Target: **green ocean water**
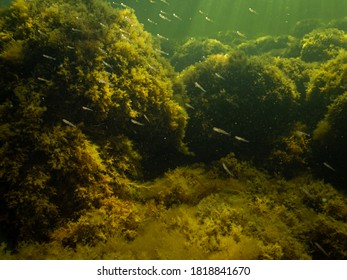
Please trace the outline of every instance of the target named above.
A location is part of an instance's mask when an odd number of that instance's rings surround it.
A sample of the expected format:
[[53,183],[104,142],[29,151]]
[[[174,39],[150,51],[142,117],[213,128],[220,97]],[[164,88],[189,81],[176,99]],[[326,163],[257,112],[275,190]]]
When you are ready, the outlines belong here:
[[[340,18],[346,16],[347,6],[347,2],[343,0],[235,0],[171,0],[163,1],[157,0],[153,1],[149,0],[124,0],[123,3],[135,9],[137,15],[140,21],[144,24],[146,29],[154,33],[158,32],[163,34],[168,37],[199,36],[207,36],[214,35],[219,32],[232,31],[239,31],[250,37],[265,35],[279,35],[288,34],[294,27],[297,22],[306,19],[317,19],[328,20]],[[160,12],[167,13],[170,21],[164,20],[159,17]],[[149,24],[148,19],[157,23],[157,25]],[[174,12],[180,19],[173,17]],[[206,16],[212,20],[210,21],[206,20]]]

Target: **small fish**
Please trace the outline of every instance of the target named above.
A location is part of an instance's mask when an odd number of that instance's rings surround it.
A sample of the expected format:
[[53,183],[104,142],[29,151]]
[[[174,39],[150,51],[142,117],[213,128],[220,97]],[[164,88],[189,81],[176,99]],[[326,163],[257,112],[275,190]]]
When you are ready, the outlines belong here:
[[257,11],[251,8],[248,8],[248,11],[253,14],[258,15],[258,13],[256,12]]
[[240,31],[237,30],[236,33],[239,37],[243,38],[247,38],[245,34],[240,32]]
[[55,61],[56,59],[57,58],[44,54],[42,56],[47,59]]
[[189,103],[185,103],[185,106],[190,109],[195,110],[195,108],[191,105]]
[[234,137],[234,138],[239,141],[246,143],[249,143],[249,141],[241,137],[237,136]]
[[99,22],[99,25],[103,27],[104,28],[108,27],[107,26],[101,22]]
[[139,126],[143,126],[144,124],[133,119],[129,120],[134,124]]
[[205,18],[206,21],[213,23],[214,21],[210,18],[207,16]]
[[173,17],[174,17],[179,20],[182,21],[183,21],[182,18],[177,15],[178,14],[173,13]]
[[168,38],[163,36],[158,33],[157,32],[157,36],[159,39],[168,41],[169,39]]
[[98,78],[97,81],[102,84],[109,85],[110,85],[110,83],[102,79]]
[[336,169],[335,169],[330,165],[326,162],[323,162],[323,165],[329,169],[335,172],[336,172]]
[[148,63],[148,68],[154,71],[155,72],[159,72],[159,70],[155,67]]
[[227,135],[225,136],[230,136],[230,133],[226,132],[225,130],[215,127],[213,127],[213,131],[214,131],[220,134]]
[[215,73],[214,72],[215,76],[219,78],[220,79],[225,80],[225,78],[216,72]]
[[206,21],[210,22],[214,22],[212,19],[207,16],[205,18]]
[[129,37],[124,34],[121,34],[121,37],[126,40],[126,41],[131,42]]
[[294,132],[299,136],[305,136],[309,137],[310,135],[307,133],[297,130]]
[[169,53],[163,51],[159,49],[155,49],[156,52],[162,54],[163,54],[167,56],[169,56]]
[[201,10],[199,10],[199,13],[203,15],[207,16],[209,15]]
[[41,77],[37,77],[38,80],[41,81],[48,83],[52,82],[51,81]]
[[161,0],[159,1],[167,5],[170,5],[170,3],[165,0]]
[[157,25],[157,23],[152,20],[148,18],[147,21],[152,24],[155,25]]
[[75,125],[69,121],[65,119],[62,119],[63,122],[68,125],[72,127],[76,128],[76,125]]
[[159,17],[164,20],[170,22],[172,21],[167,17],[164,15],[160,13],[159,12]]
[[99,51],[104,54],[107,55],[108,54],[105,50],[100,47],[98,47]]
[[301,188],[302,190],[306,195],[308,197],[312,199],[313,199],[313,196],[311,195],[307,189],[303,188]]
[[197,82],[194,83],[194,84],[196,88],[198,88],[205,93],[206,93],[206,90]]
[[[132,19],[127,16],[124,16],[124,19],[130,23],[132,23]],[[130,8],[129,5],[128,8]]]
[[47,34],[38,29],[38,33],[43,36],[49,36]]
[[119,30],[120,32],[125,34],[129,36],[130,36],[130,33],[126,31],[121,28]]
[[82,30],[74,28],[71,28],[71,31],[78,33],[81,33],[82,31]]
[[329,255],[323,248],[323,247],[316,242],[314,242],[314,245],[324,254],[328,257],[329,257]]
[[109,64],[103,60],[102,61],[103,65],[111,69],[113,69],[113,67]]
[[148,117],[144,114],[143,115],[143,116],[148,123],[150,123],[150,121]]
[[74,50],[76,48],[71,46],[69,44],[67,47],[67,49]]
[[162,10],[160,10],[160,13],[164,15],[168,15],[166,16],[170,15],[170,14]]
[[222,163],[222,165],[224,169],[229,175],[233,177],[234,175],[232,173],[225,164],[226,163]]
[[82,109],[86,111],[93,111],[91,112],[95,111],[85,106],[82,106]]

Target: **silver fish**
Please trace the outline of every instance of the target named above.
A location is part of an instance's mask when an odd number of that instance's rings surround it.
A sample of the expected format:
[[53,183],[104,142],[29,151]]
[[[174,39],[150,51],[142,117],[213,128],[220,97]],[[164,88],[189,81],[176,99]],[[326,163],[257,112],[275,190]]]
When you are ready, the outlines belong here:
[[174,17],[179,20],[182,21],[182,18],[177,15],[178,14],[173,13],[173,17]]
[[150,121],[148,117],[144,114],[143,115],[144,117],[147,122],[150,123]]
[[214,21],[210,18],[207,16],[205,18],[206,21],[213,23]]
[[44,54],[42,56],[47,59],[55,61],[56,59],[57,58]]
[[165,0],[161,0],[159,1],[167,5],[170,5],[170,3]]
[[336,172],[336,169],[335,169],[330,165],[326,162],[323,162],[323,165],[329,169],[335,172]]
[[108,27],[107,26],[101,22],[99,22],[99,25],[103,27],[104,28]]
[[139,126],[143,126],[144,124],[133,119],[129,120],[134,124]]
[[158,33],[157,32],[157,37],[160,39],[168,41],[169,39],[168,38],[163,36]]
[[240,32],[240,31],[237,30],[236,33],[239,37],[243,38],[247,38],[245,34]]
[[294,132],[299,136],[305,136],[309,137],[310,135],[307,133],[297,130]]
[[119,30],[120,32],[125,34],[129,36],[130,36],[130,33],[126,31],[121,28]]
[[170,22],[172,21],[167,17],[164,15],[160,13],[159,12],[159,17],[164,20]]
[[83,32],[82,31],[82,30],[74,28],[71,28],[71,31],[79,33]]
[[206,93],[206,90],[197,82],[194,83],[195,87],[199,88],[200,90]]
[[108,54],[105,50],[100,47],[98,47],[99,51],[104,54],[107,55]]
[[45,36],[49,36],[47,34],[38,29],[38,33],[41,35]]
[[38,80],[43,82],[50,83],[51,81],[41,77],[37,77]]
[[220,79],[225,80],[225,78],[219,74],[220,73],[215,72],[215,76],[219,78]]
[[249,141],[241,137],[237,136],[234,137],[234,138],[239,141],[246,143],[249,143]]
[[154,71],[155,72],[159,72],[159,70],[155,67],[148,63],[148,67],[149,69]]
[[76,128],[76,125],[75,125],[69,121],[65,119],[62,119],[63,122],[68,125],[72,127]]
[[253,14],[258,15],[257,11],[252,8],[248,8],[248,11]]
[[160,13],[164,15],[168,15],[170,14],[162,10],[160,10]]
[[227,135],[225,136],[230,136],[230,133],[226,132],[225,130],[215,127],[213,127],[213,131],[214,131],[220,134]]
[[82,109],[86,111],[93,111],[93,110],[85,106],[82,106]]
[[113,69],[113,67],[109,64],[103,60],[102,61],[103,65],[111,69]]
[[231,172],[225,164],[226,163],[222,163],[222,165],[225,171],[231,176],[233,176],[232,172]]
[[163,51],[159,49],[155,49],[156,52],[164,55],[169,56],[169,53]]
[[155,25],[157,25],[157,23],[152,20],[148,18],[147,21],[152,24]]
[[315,246],[324,254],[328,257],[329,257],[329,254],[324,250],[322,246],[321,246],[316,242],[314,242]]
[[191,105],[189,103],[185,103],[185,106],[190,109],[195,110],[195,108]]

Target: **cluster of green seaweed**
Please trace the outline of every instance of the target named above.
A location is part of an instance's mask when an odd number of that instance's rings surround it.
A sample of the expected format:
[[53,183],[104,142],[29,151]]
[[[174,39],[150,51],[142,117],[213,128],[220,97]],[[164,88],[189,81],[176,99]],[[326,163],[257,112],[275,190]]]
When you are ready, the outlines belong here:
[[[291,36],[265,36],[253,39],[241,38],[232,32],[228,34],[218,34],[221,44],[228,42],[229,51],[213,50],[204,54],[205,58],[185,68],[180,74],[186,89],[186,95],[182,99],[189,114],[189,119],[186,135],[186,142],[199,159],[207,162],[220,157],[229,152],[234,152],[241,158],[250,160],[263,167],[290,177],[310,169],[322,174],[330,173],[330,179],[334,178],[341,183],[346,182],[345,170],[343,160],[345,143],[346,133],[344,129],[342,97],[346,92],[346,69],[347,41],[344,20],[327,23],[312,20],[300,22],[296,25]],[[177,53],[188,53],[198,47],[184,44],[177,49]],[[190,57],[182,57],[181,61],[175,61],[177,70],[190,62]],[[333,122],[330,114],[337,114],[340,129],[332,130]],[[249,143],[236,141],[235,136],[245,138]],[[216,133],[215,128],[222,128],[227,134]],[[210,41],[199,39],[203,48]],[[334,106],[335,102],[341,105]]]
[[160,157],[169,157],[186,150],[183,140],[187,116],[184,109],[173,100],[172,68],[159,56],[149,33],[145,32],[130,9],[117,10],[101,0],[57,1],[32,1],[16,0],[10,7],[2,12],[0,19],[0,70],[2,74],[0,80],[1,93],[0,100],[0,144],[1,224],[4,232],[16,240],[46,240],[57,225],[77,219],[87,211],[95,211],[115,202],[117,209],[122,202],[108,200],[114,196],[132,196],[135,192],[128,178],[141,178],[142,166],[156,165],[155,160],[161,163]]
[[[217,259],[346,259],[347,213],[346,199],[331,186],[307,176],[298,177],[288,181],[268,175],[255,169],[245,162],[239,162],[232,153],[208,166],[202,164],[186,167],[179,167],[152,182],[140,185],[142,202],[136,202],[125,204],[114,198],[97,210],[88,212],[77,221],[71,222],[55,231],[49,242],[38,244],[21,244],[16,255],[12,255],[3,248],[2,258],[38,259]],[[128,229],[124,231],[115,230],[120,226]],[[230,173],[225,172],[223,165],[227,167]]]
[[[346,137],[347,36],[336,24],[322,28],[317,22],[302,24],[305,33],[298,26],[292,36],[266,37],[251,40],[232,34],[227,45],[215,40],[190,39],[171,57],[176,69],[185,69],[176,75],[169,63],[162,58],[159,45],[137,20],[133,11],[127,8],[115,9],[101,0],[64,0],[31,1],[17,0],[0,14],[0,89],[0,233],[1,237],[0,258],[11,259],[347,259],[346,198],[331,185],[315,179],[306,173],[310,170],[325,173],[345,184],[344,165]],[[190,155],[186,161],[201,162],[171,170],[152,181],[140,182],[144,174],[153,177],[182,159],[182,154]],[[272,172],[259,171],[255,165]]]

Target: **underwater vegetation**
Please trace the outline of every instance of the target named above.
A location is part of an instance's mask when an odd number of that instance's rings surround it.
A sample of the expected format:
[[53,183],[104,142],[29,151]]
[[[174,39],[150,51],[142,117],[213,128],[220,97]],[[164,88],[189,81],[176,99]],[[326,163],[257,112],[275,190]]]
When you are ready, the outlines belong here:
[[204,61],[190,66],[180,74],[186,86],[188,103],[191,107],[189,111],[189,120],[186,133],[186,140],[190,149],[200,160],[209,161],[216,159],[231,151],[238,151],[249,159],[263,158],[269,148],[268,144],[273,142],[276,137],[285,133],[294,121],[300,95],[293,82],[276,66],[256,57],[248,57],[242,52],[237,50],[224,54],[211,55]]
[[[251,167],[248,163],[238,161],[233,153],[207,166],[201,164],[189,167],[180,167],[166,173],[163,177],[141,186],[142,202],[125,203],[115,198],[108,200],[105,205],[94,211],[89,211],[78,219],[56,230],[49,242],[39,244],[23,243],[19,246],[17,254],[12,255],[3,248],[2,258],[38,259],[209,259],[346,259],[346,240],[347,230],[346,225],[347,209],[346,198],[342,197],[332,186],[306,176],[287,181],[272,177]],[[228,167],[230,174],[225,171],[223,165]]]
[[144,31],[131,10],[115,10],[103,1],[31,1],[17,0],[2,15],[0,23],[1,28],[0,57],[1,81],[0,130],[1,160],[0,169],[2,222],[9,234],[21,240],[43,240],[48,237],[50,230],[66,218],[77,219],[84,210],[100,207],[102,200],[116,193],[125,195],[121,181],[130,178],[140,178],[143,171],[140,164],[150,163],[154,166],[159,157],[168,157],[186,150],[183,140],[187,116],[184,109],[173,100],[173,85],[169,77],[172,70],[159,56],[155,50],[151,35]]
[[203,60],[210,55],[215,54],[228,52],[231,48],[227,45],[224,44],[218,40],[214,39],[204,38],[191,38],[185,42],[180,46],[176,48],[174,53],[170,59],[171,63],[175,68],[176,71],[180,71],[190,65]]
[[184,43],[164,40],[171,53],[161,50],[163,43],[158,37],[146,32],[131,8],[100,0],[14,0],[10,7],[0,11],[0,213],[0,259],[347,259],[347,215],[345,150],[347,135],[347,61],[345,20],[323,23],[313,20],[299,22],[290,35],[250,38],[234,32],[219,33],[213,38],[188,38]]

